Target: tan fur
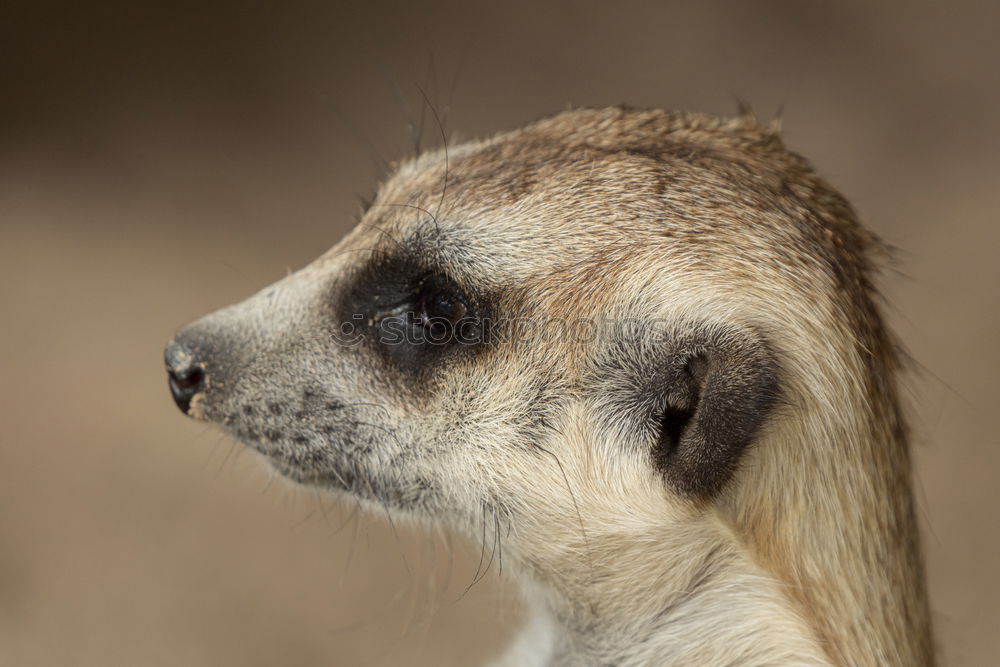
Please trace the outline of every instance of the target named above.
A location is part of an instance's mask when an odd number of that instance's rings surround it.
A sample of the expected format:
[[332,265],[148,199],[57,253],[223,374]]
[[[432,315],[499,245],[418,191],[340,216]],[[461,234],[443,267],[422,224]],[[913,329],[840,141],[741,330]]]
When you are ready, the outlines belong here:
[[[404,164],[384,186],[356,231],[321,259],[252,300],[203,321],[188,335],[253,339],[247,376],[268,377],[266,370],[294,358],[296,373],[213,404],[210,390],[197,409],[250,441],[237,408],[285,395],[314,375],[325,391],[382,407],[360,414],[393,437],[373,435],[387,454],[351,458],[351,472],[370,479],[367,489],[386,503],[401,495],[399,514],[438,519],[499,541],[535,610],[534,641],[515,644],[505,664],[524,664],[528,654],[545,664],[750,664],[931,665],[933,652],[910,482],[910,460],[896,392],[897,352],[878,311],[872,282],[883,247],[859,225],[850,206],[798,157],[785,149],[774,128],[760,128],[754,119],[616,109],[570,111],[511,133],[429,154]],[[623,422],[607,423],[619,398],[599,387],[622,354],[604,340],[536,331],[434,369],[418,390],[365,351],[332,352],[321,343],[330,309],[374,255],[409,247],[415,234],[423,238],[422,261],[441,264],[462,286],[494,295],[506,317],[570,323],[583,317],[619,321],[638,317],[679,331],[715,325],[765,340],[780,369],[781,398],[719,494],[686,498],[651,463],[648,441]],[[337,487],[280,434],[255,447],[295,479]],[[344,445],[282,415],[263,426],[298,429],[301,446],[315,448],[314,460],[343,456]],[[434,499],[425,501],[412,480],[430,480]],[[395,475],[392,492],[378,490],[388,470]],[[301,419],[323,420],[303,407]]]

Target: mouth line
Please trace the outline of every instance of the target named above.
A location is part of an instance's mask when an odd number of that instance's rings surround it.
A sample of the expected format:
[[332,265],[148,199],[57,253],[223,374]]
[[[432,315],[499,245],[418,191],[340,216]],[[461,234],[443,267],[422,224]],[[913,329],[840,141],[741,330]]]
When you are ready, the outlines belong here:
[[[343,493],[356,499],[390,504],[400,508],[412,507],[433,486],[425,482],[418,484],[384,478],[376,470],[387,466],[397,471],[406,453],[399,450],[401,445],[392,428],[362,411],[344,409],[358,406],[331,397],[309,392],[304,401],[273,401],[237,402],[213,405],[202,396],[192,407],[204,421],[211,422],[240,444],[264,459],[268,467],[296,484]],[[391,464],[369,460],[374,456],[380,460],[387,456],[395,459]]]
[[241,445],[261,456],[282,475],[301,483],[341,486],[333,483],[345,466],[339,465],[341,457],[347,454],[339,450],[335,443],[316,434],[307,435],[300,433],[289,435],[265,426],[263,428],[258,425],[248,426],[229,419],[227,423],[220,424],[224,431]]
[[[426,480],[412,480],[400,486],[375,474],[367,474],[363,457],[372,451],[372,446],[344,447],[328,441],[320,446],[313,437],[309,443],[297,444],[288,438],[272,441],[262,439],[253,429],[231,420],[222,427],[240,444],[263,458],[268,466],[290,481],[300,485],[340,493],[359,501],[386,504],[402,511],[412,510],[415,506],[426,501],[426,494],[434,494],[434,485]],[[400,467],[406,454],[397,454],[391,465],[394,469]],[[349,443],[351,439],[348,435],[343,444]]]

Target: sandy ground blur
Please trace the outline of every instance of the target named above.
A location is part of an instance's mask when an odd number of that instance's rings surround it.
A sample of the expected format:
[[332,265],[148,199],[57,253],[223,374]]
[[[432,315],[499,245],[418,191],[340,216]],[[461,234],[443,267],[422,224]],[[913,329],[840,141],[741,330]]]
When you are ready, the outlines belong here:
[[894,325],[922,368],[911,380],[919,494],[938,642],[948,665],[990,665],[1000,661],[999,435],[991,421],[998,389],[1000,152],[1000,11],[978,2],[424,3],[371,3],[362,10],[325,3],[230,3],[150,7],[137,3],[3,5],[0,16],[0,665],[469,665],[496,651],[516,609],[495,570],[463,596],[479,561],[479,546],[427,536],[283,483],[230,441],[181,417],[167,394],[161,347],[177,328],[200,314],[242,298],[318,254],[349,229],[358,194],[373,189],[380,161],[408,152],[407,113],[418,116],[422,90],[443,110],[457,139],[497,131],[573,105],[636,104],[732,113],[740,95],[766,116],[783,106],[786,141],[848,195],[869,225],[901,249],[898,275],[885,280]]

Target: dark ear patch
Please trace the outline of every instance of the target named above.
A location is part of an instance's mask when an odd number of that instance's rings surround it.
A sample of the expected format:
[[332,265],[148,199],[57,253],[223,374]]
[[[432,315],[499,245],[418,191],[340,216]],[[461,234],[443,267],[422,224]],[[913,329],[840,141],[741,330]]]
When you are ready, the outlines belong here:
[[659,380],[665,405],[658,416],[659,436],[653,454],[654,463],[672,487],[686,496],[702,499],[715,497],[732,477],[743,453],[753,441],[778,399],[779,389],[777,365],[771,353],[760,338],[747,330],[714,326],[670,338],[667,343],[666,356]]

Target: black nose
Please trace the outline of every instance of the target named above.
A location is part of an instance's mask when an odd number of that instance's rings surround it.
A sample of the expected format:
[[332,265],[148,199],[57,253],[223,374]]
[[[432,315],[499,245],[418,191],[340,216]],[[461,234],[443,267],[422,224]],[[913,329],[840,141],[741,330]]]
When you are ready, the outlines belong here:
[[194,396],[204,389],[205,381],[205,375],[202,365],[187,347],[172,341],[165,349],[165,360],[169,385],[174,401],[182,412],[188,414],[191,402]]

